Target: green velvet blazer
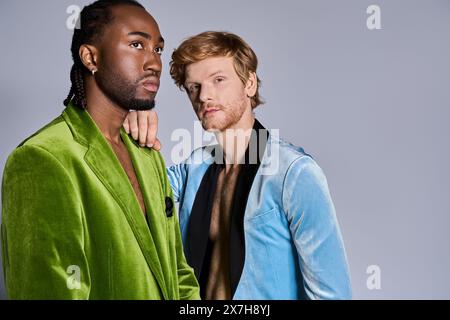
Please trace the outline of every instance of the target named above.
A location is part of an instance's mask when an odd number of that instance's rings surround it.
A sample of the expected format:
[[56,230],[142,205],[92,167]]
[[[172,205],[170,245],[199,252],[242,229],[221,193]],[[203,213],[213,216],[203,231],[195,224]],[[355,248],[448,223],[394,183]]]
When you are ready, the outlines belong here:
[[159,152],[140,147],[122,131],[121,136],[130,154],[142,192],[147,211],[147,220],[143,214],[131,184],[115,153],[88,113],[70,104],[59,117],[21,144],[8,158],[3,175],[2,194],[2,249],[7,294],[10,299],[199,299],[198,283],[191,268],[186,262],[183,252],[177,215],[172,207],[172,191],[167,178],[165,164]]

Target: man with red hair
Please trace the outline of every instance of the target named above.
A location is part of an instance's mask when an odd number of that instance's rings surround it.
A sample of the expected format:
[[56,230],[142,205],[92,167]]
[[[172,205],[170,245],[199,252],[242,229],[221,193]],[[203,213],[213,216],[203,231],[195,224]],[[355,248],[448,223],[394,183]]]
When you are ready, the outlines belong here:
[[[258,91],[260,82],[257,75],[257,57],[248,44],[236,35],[224,32],[205,32],[185,40],[172,54],[171,75],[177,85],[185,90],[196,114],[204,129],[215,133],[219,145],[195,149],[187,160],[167,169],[175,200],[179,202],[179,217],[186,258],[194,269],[201,288],[201,297],[209,299],[351,299],[351,291],[346,255],[333,204],[324,174],[313,158],[302,149],[280,139],[255,119],[254,110],[261,102]],[[147,118],[155,114],[131,113],[125,123],[126,130],[134,132],[134,138],[144,140],[147,134],[139,136],[136,132],[147,132]],[[138,128],[138,115],[144,119]],[[155,131],[154,125],[149,131]]]

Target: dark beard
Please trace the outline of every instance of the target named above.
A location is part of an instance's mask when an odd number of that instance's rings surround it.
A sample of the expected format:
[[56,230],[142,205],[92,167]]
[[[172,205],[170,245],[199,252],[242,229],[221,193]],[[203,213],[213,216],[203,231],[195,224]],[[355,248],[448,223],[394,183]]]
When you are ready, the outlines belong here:
[[104,70],[103,72],[96,74],[96,80],[99,87],[108,98],[114,103],[126,111],[133,110],[141,111],[150,110],[155,107],[155,99],[137,99],[136,96],[139,81],[143,79],[138,80],[133,84],[126,80],[121,75],[110,70]]

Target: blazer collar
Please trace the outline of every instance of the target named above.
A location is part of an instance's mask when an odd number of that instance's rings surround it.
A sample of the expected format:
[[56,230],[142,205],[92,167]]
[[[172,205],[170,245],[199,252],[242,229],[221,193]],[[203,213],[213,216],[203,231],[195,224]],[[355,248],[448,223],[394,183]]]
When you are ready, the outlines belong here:
[[[207,157],[206,161],[209,165],[202,179],[194,199],[189,222],[187,241],[185,248],[185,254],[188,262],[193,268],[200,285],[201,297],[205,298],[205,291],[208,279],[214,275],[209,274],[211,255],[211,244],[209,240],[209,232],[215,192],[218,178],[225,165],[221,154],[215,154],[216,148],[206,150],[207,154],[211,154],[211,158]],[[245,161],[239,174],[233,196],[232,213],[230,224],[230,266],[229,264],[231,295],[233,297],[239,283],[245,260],[245,244],[244,221],[246,206],[253,182],[264,156],[269,135],[268,129],[267,131],[256,118],[253,128],[254,132],[245,153]]]
[[[166,299],[170,298],[158,253],[162,249],[157,247],[153,239],[152,234],[159,231],[153,229],[161,227],[153,223],[148,225],[131,184],[115,153],[87,111],[79,108],[72,103],[63,111],[63,116],[73,135],[75,140],[88,148],[84,160],[113,197],[121,208],[133,232],[146,260],[160,287],[162,294]],[[136,175],[140,184],[145,183],[143,177],[141,170],[141,165],[136,163],[139,157],[137,154],[138,150],[126,133],[122,129],[121,136],[126,145],[136,171]],[[142,184],[141,188],[146,205],[150,221],[159,221],[158,217],[150,216],[155,214],[149,205],[148,198],[147,189]],[[161,230],[166,230],[164,225]]]

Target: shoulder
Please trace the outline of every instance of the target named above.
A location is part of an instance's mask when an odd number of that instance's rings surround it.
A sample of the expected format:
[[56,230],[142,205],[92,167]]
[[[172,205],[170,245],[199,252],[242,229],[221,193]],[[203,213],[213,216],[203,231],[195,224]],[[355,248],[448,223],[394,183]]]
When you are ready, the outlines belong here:
[[[15,149],[9,156],[4,167],[2,185],[5,192],[13,187],[21,186],[28,190],[32,190],[33,186],[38,186],[44,190],[44,188],[51,188],[55,192],[67,192],[72,185],[71,179],[62,158],[52,152],[51,148],[46,148],[46,144],[34,143],[24,143]],[[57,188],[62,185],[66,186],[63,188]],[[56,195],[53,192],[52,196]]]
[[15,148],[9,156],[6,162],[4,170],[4,176],[9,172],[16,172],[19,170],[30,172],[48,172],[49,175],[58,173],[67,175],[74,163],[80,162],[84,159],[88,146],[80,144],[75,138],[72,131],[63,116],[59,116],[26,139]]
[[[308,166],[318,166],[313,156],[305,151],[303,147],[297,146],[287,141],[276,136],[271,135],[267,145],[262,165],[265,167],[271,167],[275,168],[278,176],[285,176],[294,170],[299,170]],[[275,171],[273,168],[272,171]]]
[[[271,155],[267,158],[273,158],[269,161],[277,163],[279,178],[283,180],[283,188],[288,188],[304,186],[307,188],[315,186],[322,186],[322,188],[327,188],[327,182],[325,174],[313,156],[305,151],[304,148],[295,145],[282,139],[274,137],[270,139],[270,146],[271,150],[266,150]],[[272,160],[276,158],[276,162]]]
[[304,147],[297,146],[281,138],[274,137],[270,139],[272,147],[279,148],[279,153],[280,157],[286,162],[290,164],[302,158],[306,158],[313,159],[313,156],[305,151]]
[[163,172],[165,175],[166,169],[166,167],[164,158],[160,151],[154,150],[155,149],[144,148],[143,151],[150,159],[156,167],[158,171],[159,172]]
[[323,192],[328,192],[328,183],[324,172],[314,158],[303,149],[283,140],[280,140],[280,153],[281,173],[283,177],[283,190],[291,190],[286,194],[292,194],[293,190],[295,190],[303,194],[316,193],[320,190]]
[[188,157],[179,164],[187,169],[194,169],[198,167],[202,167],[202,166],[211,164],[214,159],[213,155],[215,149],[219,148],[219,145],[214,145],[204,146],[194,149]]
[[62,116],[60,116],[55,119],[19,144],[19,145],[15,151],[26,152],[26,150],[32,150],[39,149],[44,150],[51,154],[56,156],[61,153],[64,153],[74,140],[70,129]]

